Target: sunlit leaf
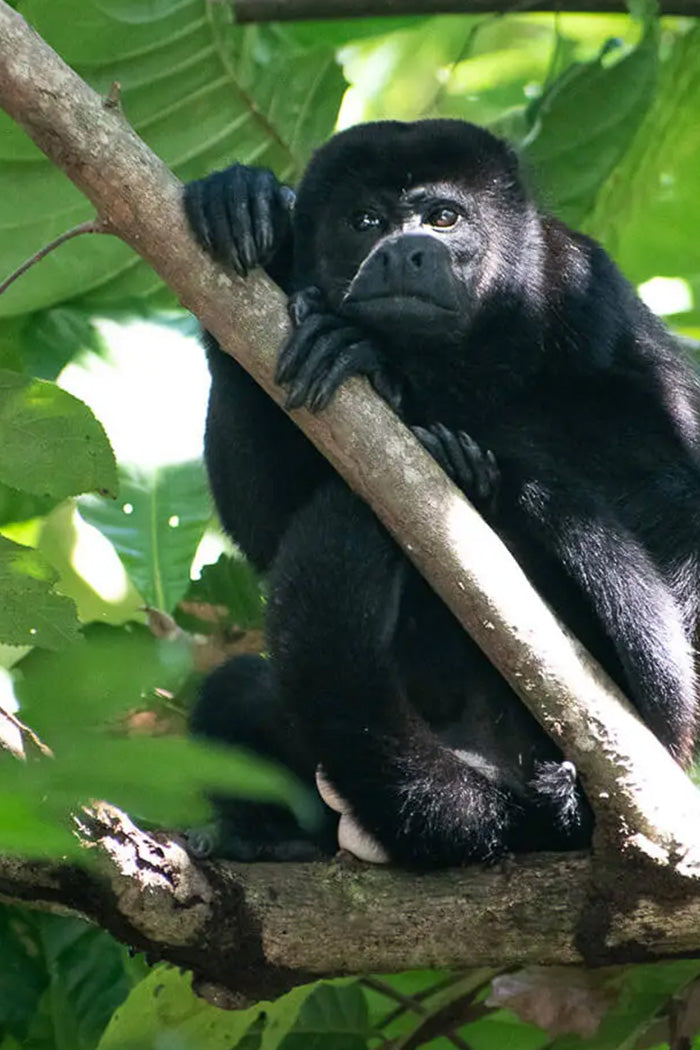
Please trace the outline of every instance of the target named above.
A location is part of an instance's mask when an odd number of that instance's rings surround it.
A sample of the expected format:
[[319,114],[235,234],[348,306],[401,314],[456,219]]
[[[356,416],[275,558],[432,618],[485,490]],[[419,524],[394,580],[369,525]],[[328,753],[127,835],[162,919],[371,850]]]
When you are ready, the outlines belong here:
[[173,968],[161,965],[157,967],[133,989],[124,1003],[118,1008],[99,1042],[97,1050],[152,1050],[156,1046],[176,1046],[181,1050],[233,1050],[250,1027],[261,1010],[247,1011],[232,1011],[220,1010],[194,994],[191,989],[191,974],[184,974]]
[[55,571],[43,557],[31,548],[19,545],[0,535],[0,642],[13,645],[33,645],[55,650],[68,646],[78,638],[79,625],[74,604],[71,600],[55,592],[53,586],[57,577]]
[[692,285],[700,274],[700,198],[697,191],[697,176],[700,153],[700,123],[696,118],[700,105],[700,26],[696,25],[677,40],[663,67],[657,92],[630,150],[606,184],[588,224],[591,233],[601,238],[629,277],[637,283],[657,275],[686,277]]
[[0,370],[0,481],[19,490],[43,497],[59,498],[84,492],[99,491],[112,494],[116,492],[116,470],[112,450],[103,428],[86,405],[54,384],[5,370]]
[[[115,80],[120,84],[124,111],[137,132],[185,180],[237,161],[270,167],[286,180],[295,180],[313,148],[331,132],[344,86],[331,41],[316,36],[307,41],[281,26],[233,26],[230,4],[205,4],[198,0],[159,0],[158,4],[123,0],[22,0],[18,8],[34,28],[97,90],[106,94]],[[12,272],[20,263],[59,234],[92,216],[91,205],[57,168],[48,161],[10,118],[0,113],[0,276]],[[147,264],[116,238],[92,235],[65,243],[13,284],[0,299],[0,316],[33,311],[80,296],[104,307],[159,293],[163,285]]]
[[[184,641],[156,639],[146,627],[136,624],[113,627],[101,624],[85,627],[82,637],[60,653],[32,652],[15,666],[15,689],[27,718],[40,734],[55,739],[60,732],[69,737],[90,728],[116,724],[128,711],[145,706],[156,690],[175,691],[190,670],[189,648]],[[56,686],[59,682],[65,684],[59,695]]]
[[148,605],[164,611],[172,610],[189,585],[189,570],[195,553],[213,510],[203,464],[198,461],[166,465],[148,470],[131,467],[121,467],[119,478],[119,502],[95,498],[82,500],[80,504],[82,517],[99,530],[111,541],[138,591]]
[[570,67],[531,108],[533,128],[528,139],[526,156],[534,172],[539,192],[549,208],[565,221],[579,227],[592,209],[601,186],[624,156],[644,118],[652,98],[658,71],[658,34],[652,25],[637,47],[616,62],[605,61],[607,48],[595,61]]

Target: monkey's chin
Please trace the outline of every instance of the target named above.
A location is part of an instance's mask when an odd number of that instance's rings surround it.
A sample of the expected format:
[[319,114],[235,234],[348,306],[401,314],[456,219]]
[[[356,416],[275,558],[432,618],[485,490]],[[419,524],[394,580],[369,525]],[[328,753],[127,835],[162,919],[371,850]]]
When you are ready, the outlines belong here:
[[394,338],[439,338],[441,333],[452,332],[461,314],[455,304],[444,304],[431,299],[408,296],[392,295],[357,300],[350,298],[345,300],[341,308],[342,315],[362,326]]

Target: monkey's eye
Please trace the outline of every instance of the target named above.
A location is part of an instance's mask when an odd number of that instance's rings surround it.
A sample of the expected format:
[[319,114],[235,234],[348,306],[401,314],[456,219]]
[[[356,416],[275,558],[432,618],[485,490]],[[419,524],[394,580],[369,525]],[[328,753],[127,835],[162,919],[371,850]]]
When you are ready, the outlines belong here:
[[382,219],[377,213],[370,211],[360,211],[351,216],[350,220],[350,224],[355,231],[362,232],[372,229],[376,229],[382,226]]
[[453,208],[445,206],[440,206],[429,213],[425,219],[425,223],[435,228],[445,229],[454,226],[460,217],[458,212]]

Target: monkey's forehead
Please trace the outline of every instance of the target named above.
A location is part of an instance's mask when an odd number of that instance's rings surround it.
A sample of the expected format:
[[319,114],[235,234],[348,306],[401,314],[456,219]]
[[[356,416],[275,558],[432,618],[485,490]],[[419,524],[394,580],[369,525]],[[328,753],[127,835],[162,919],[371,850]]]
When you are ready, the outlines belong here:
[[356,126],[336,135],[314,155],[300,187],[300,194],[307,187],[317,195],[359,182],[364,187],[383,187],[400,192],[421,184],[451,181],[464,184],[486,185],[496,176],[517,177],[517,161],[511,147],[481,127],[460,120],[425,120],[408,123],[393,121],[374,122]]

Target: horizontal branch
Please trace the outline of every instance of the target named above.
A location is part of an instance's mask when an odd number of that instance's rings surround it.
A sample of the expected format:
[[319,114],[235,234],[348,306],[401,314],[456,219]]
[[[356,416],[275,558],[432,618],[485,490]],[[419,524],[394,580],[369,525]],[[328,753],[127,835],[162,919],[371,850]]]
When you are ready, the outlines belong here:
[[[461,14],[481,15],[499,13],[503,14],[542,11],[607,13],[629,13],[629,7],[625,0],[523,0],[512,2],[494,0],[232,0],[236,19],[239,23],[314,20],[414,15]],[[661,15],[700,16],[700,0],[659,0],[658,7]]]
[[[365,380],[353,379],[342,388],[327,411],[315,416],[302,409],[292,417],[374,511],[467,630],[582,774],[599,825],[615,844],[696,877],[700,868],[700,794],[644,725],[604,672],[556,620],[505,546]],[[127,124],[109,99],[105,101],[76,75],[4,0],[0,0],[0,103],[94,203],[101,226],[117,234],[143,256],[222,344],[279,403],[284,396],[273,380],[277,351],[288,329],[283,296],[260,272],[244,281],[215,264],[195,246],[183,216],[180,183]]]
[[0,858],[0,898],[83,915],[139,950],[195,971],[199,982],[255,999],[272,996],[314,976],[394,971],[429,966],[509,968],[527,964],[622,963],[646,958],[700,953],[700,900],[646,898],[636,888],[627,899],[617,894],[604,904],[590,895],[591,858],[577,854],[523,856],[498,867],[473,867],[421,876],[347,860],[313,864],[195,864],[178,843],[146,834],[113,807],[102,806],[85,819],[98,863],[89,870],[66,865]]

